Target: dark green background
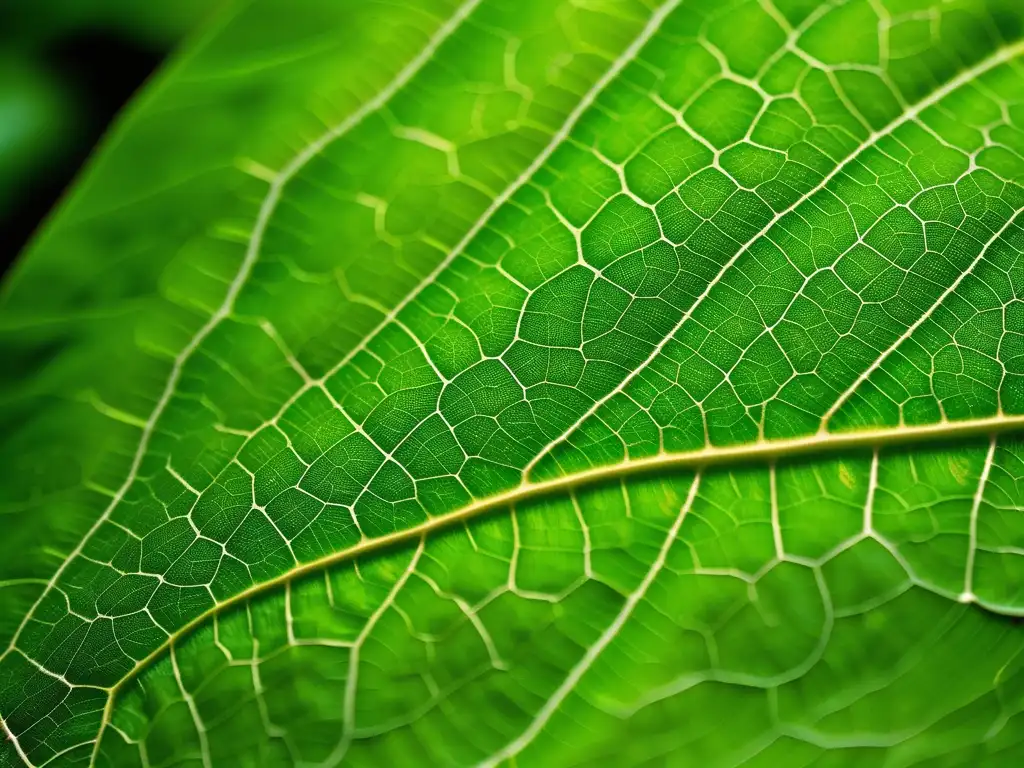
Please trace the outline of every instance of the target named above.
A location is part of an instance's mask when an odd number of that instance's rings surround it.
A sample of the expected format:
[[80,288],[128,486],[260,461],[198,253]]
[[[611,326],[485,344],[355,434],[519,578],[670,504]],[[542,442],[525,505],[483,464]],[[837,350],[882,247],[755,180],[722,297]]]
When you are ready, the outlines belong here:
[[7,0],[0,4],[0,273],[6,270],[79,169],[119,109],[176,44],[181,37],[221,4],[219,0]]

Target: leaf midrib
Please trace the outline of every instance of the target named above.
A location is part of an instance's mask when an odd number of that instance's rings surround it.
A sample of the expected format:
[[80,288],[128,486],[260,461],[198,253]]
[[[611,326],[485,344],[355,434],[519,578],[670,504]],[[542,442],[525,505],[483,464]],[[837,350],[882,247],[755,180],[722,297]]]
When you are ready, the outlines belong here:
[[778,462],[822,453],[834,455],[844,450],[873,450],[916,444],[933,444],[1024,430],[1024,415],[1001,415],[991,417],[835,433],[820,432],[798,437],[723,446],[712,446],[689,451],[661,453],[638,459],[628,459],[537,482],[526,481],[511,489],[482,499],[409,528],[371,539],[295,567],[269,580],[256,584],[216,604],[180,627],[109,689],[108,712],[120,689],[163,655],[168,648],[225,610],[303,577],[343,562],[398,546],[480,516],[530,500],[633,475],[664,471]]

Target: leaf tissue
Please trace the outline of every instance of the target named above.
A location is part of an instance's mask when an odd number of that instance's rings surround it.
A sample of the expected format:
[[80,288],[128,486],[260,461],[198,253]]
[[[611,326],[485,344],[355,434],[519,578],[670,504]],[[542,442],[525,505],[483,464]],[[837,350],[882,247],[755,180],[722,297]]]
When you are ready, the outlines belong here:
[[0,766],[389,766],[1011,766],[1024,764],[1024,281],[1024,11],[1020,0],[254,0],[233,5],[188,45],[132,103],[75,187],[7,278],[0,294],[0,718]]

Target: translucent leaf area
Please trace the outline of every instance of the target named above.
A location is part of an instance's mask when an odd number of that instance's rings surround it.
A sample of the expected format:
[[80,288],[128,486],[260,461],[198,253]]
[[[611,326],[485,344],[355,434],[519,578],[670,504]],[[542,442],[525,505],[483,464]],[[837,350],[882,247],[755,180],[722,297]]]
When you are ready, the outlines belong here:
[[0,766],[335,766],[1009,766],[1024,765],[1024,290],[1024,5],[1018,0],[349,0],[252,0],[224,14],[143,90],[0,292],[0,717]]

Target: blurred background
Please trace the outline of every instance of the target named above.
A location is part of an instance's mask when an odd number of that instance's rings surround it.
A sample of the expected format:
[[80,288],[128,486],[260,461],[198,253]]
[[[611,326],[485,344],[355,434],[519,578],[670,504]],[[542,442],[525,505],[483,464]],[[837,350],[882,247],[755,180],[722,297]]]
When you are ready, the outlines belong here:
[[117,113],[181,39],[223,4],[223,0],[0,0],[0,276],[6,271],[72,181]]

